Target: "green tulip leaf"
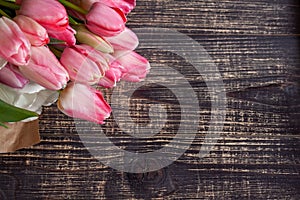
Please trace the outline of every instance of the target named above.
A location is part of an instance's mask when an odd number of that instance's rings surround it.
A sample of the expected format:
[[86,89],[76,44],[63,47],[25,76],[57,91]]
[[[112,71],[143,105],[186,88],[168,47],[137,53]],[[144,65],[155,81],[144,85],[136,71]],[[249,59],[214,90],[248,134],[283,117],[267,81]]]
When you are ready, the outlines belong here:
[[32,117],[37,117],[38,115],[37,113],[33,112],[23,109],[16,107],[6,103],[1,100],[0,101],[0,126],[6,126],[2,123],[5,122],[15,122],[19,121]]
[[8,128],[6,125],[0,122],[0,127],[3,126],[1,127]]

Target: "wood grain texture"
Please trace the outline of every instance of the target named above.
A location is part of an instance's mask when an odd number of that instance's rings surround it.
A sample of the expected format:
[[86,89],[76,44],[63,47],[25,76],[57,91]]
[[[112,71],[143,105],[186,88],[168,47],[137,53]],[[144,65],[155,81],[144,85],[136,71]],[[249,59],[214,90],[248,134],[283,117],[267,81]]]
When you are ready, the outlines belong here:
[[[60,113],[54,106],[45,108],[40,122],[42,142],[31,148],[0,156],[0,199],[55,199],[296,199],[300,199],[300,125],[299,76],[300,54],[299,44],[300,26],[300,3],[295,0],[194,0],[190,1],[180,0],[138,0],[136,9],[128,17],[128,26],[132,28],[151,27],[162,27],[176,30],[191,37],[204,47],[218,67],[223,79],[227,94],[228,106],[224,130],[218,143],[208,157],[201,159],[197,157],[210,117],[211,101],[205,82],[193,66],[177,55],[162,50],[146,48],[137,50],[153,63],[170,66],[182,73],[192,86],[199,100],[199,129],[196,137],[188,151],[175,162],[162,170],[146,174],[129,174],[116,171],[102,164],[87,151],[80,139],[74,121]],[[112,141],[121,148],[142,151],[154,150],[169,142],[177,132],[180,121],[180,110],[178,102],[170,90],[160,85],[150,85],[139,89],[131,98],[132,117],[136,122],[144,125],[149,122],[148,112],[151,104],[160,104],[165,106],[168,115],[167,122],[161,132],[151,140],[144,140],[138,143],[122,131],[111,117],[103,128]],[[186,46],[185,41],[178,41],[178,45]],[[106,97],[110,98],[111,91],[105,91]],[[118,123],[126,123],[125,120]]]

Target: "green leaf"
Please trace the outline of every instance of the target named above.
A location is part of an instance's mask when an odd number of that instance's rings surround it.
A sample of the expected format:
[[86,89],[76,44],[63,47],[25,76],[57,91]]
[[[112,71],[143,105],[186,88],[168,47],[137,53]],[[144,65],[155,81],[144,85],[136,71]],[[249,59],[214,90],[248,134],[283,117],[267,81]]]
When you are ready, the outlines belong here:
[[15,122],[19,121],[32,117],[37,117],[38,115],[37,113],[33,112],[23,109],[16,107],[6,103],[1,100],[0,101],[0,126],[6,126],[2,123],[5,122]]
[[3,126],[1,127],[8,128],[6,125],[0,122],[0,127]]

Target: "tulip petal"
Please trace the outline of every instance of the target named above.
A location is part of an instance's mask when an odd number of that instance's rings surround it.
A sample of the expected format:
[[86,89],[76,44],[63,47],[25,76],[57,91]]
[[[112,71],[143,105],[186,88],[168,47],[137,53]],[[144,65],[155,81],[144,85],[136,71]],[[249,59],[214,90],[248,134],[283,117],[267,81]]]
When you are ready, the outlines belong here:
[[29,84],[29,80],[24,77],[19,71],[16,66],[13,66],[13,65],[9,63],[5,67],[0,70],[0,83],[2,83],[11,87],[16,88],[23,88],[28,82]]
[[60,60],[62,64],[68,72],[70,76],[71,80],[86,84],[93,85],[98,83],[100,78],[104,75],[105,71],[109,68],[107,63],[105,59],[103,58],[101,53],[91,47],[87,45],[82,44],[80,45],[76,45],[72,47],[67,47],[62,54]]
[[3,18],[0,18],[0,42],[1,46],[0,51],[0,56],[13,64],[18,65],[23,65],[28,64],[30,57],[30,44],[28,40],[17,24],[13,21],[5,17],[1,17]]
[[100,36],[104,36],[108,37],[116,35],[120,33],[125,29],[125,25],[126,19],[125,15],[117,9],[114,9],[104,4],[97,2],[93,4],[93,5],[89,12],[86,16],[86,25],[89,30],[96,34]]
[[13,20],[15,21],[26,36],[30,42],[33,46],[42,46],[48,44],[50,40],[47,33],[46,29],[39,24],[34,20],[33,19],[23,15],[17,15]]
[[59,99],[57,103],[59,109],[65,114],[72,117],[86,120],[100,124],[103,124],[105,119],[108,118],[111,112],[111,108],[105,100],[101,92],[87,85],[72,82],[68,84],[68,85],[60,94]]
[[35,20],[44,27],[48,30],[52,30],[61,31],[65,30],[67,27],[69,22],[67,13],[63,5],[58,2],[59,1],[53,0],[23,0],[21,6],[20,11],[19,9],[18,14],[24,15],[30,17]]
[[149,61],[145,58],[137,53],[133,51],[116,51],[114,55],[119,63],[127,70],[123,72],[122,79],[123,80],[131,82],[139,82],[141,81],[145,78],[151,67]]
[[135,50],[139,43],[138,38],[134,32],[127,28],[125,28],[125,30],[119,34],[115,36],[111,37],[106,37],[105,39],[113,46],[115,50]]
[[27,78],[39,84],[48,89],[53,90],[59,90],[65,87],[69,79],[69,76],[67,72],[54,55],[47,47],[44,46],[40,47],[32,47],[32,58],[27,66],[20,66],[20,70],[23,75]]

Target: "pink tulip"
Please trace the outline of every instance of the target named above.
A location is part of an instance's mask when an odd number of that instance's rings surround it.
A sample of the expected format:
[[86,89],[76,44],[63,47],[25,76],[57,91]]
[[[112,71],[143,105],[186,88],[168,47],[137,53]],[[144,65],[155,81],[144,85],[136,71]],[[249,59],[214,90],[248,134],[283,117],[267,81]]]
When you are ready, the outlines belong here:
[[17,67],[12,65],[13,64],[8,63],[5,67],[0,70],[0,82],[13,88],[22,88],[30,81],[24,77],[20,72]]
[[68,25],[66,29],[61,31],[49,30],[48,31],[49,36],[56,39],[63,41],[64,41],[68,44],[66,45],[72,46],[76,44],[76,39],[74,34],[76,34],[76,31],[69,26]]
[[45,28],[48,30],[61,31],[65,30],[67,28],[68,24],[68,16],[66,11],[63,5],[61,4],[56,0],[22,0],[21,7],[19,11],[18,10],[18,14],[25,15],[34,19],[35,20]]
[[111,88],[115,87],[117,82],[119,82],[122,76],[122,74],[126,72],[126,70],[114,57],[109,54],[104,54],[104,56],[108,61],[110,69],[105,72],[105,76],[101,78],[98,84],[103,87],[107,88]]
[[86,10],[90,10],[93,4],[97,2],[100,2],[110,7],[112,7],[120,9],[124,14],[128,14],[136,5],[136,0],[69,0],[73,3],[81,7]]
[[108,6],[104,4],[97,2],[93,4],[93,5],[89,12],[86,16],[86,25],[89,30],[100,36],[104,36],[108,37],[116,35],[122,32],[125,28],[126,18],[124,14],[119,9],[115,9]]
[[19,68],[22,74],[27,78],[35,82],[48,89],[53,90],[59,90],[65,87],[69,79],[68,74],[64,68],[59,62],[53,53],[46,47],[42,46],[43,47],[32,47],[31,51],[32,53],[32,57],[28,65],[24,66],[20,66]]
[[128,14],[136,5],[136,0],[101,0],[101,3],[105,4],[111,7],[119,8],[124,14]]
[[104,75],[105,71],[109,68],[107,63],[100,52],[87,45],[76,45],[72,47],[67,47],[63,52],[60,60],[62,64],[68,72],[70,76],[71,80],[92,85],[98,83],[100,78]]
[[119,66],[117,65],[111,65],[109,70],[107,70],[104,77],[100,79],[99,83],[98,84],[103,87],[108,88],[112,88],[116,86],[116,83],[120,81],[122,74],[122,72]]
[[125,30],[119,34],[115,36],[111,37],[106,37],[105,39],[113,46],[115,50],[134,50],[138,46],[139,42],[137,37],[135,33],[129,29],[127,28],[125,28]]
[[105,119],[109,117],[111,112],[111,109],[107,102],[105,101],[101,92],[87,85],[71,82],[60,94],[59,99],[57,103],[59,109],[65,114],[71,117],[78,118],[86,120],[100,124],[103,124]]
[[27,65],[30,59],[30,43],[23,32],[15,22],[5,17],[1,17],[0,20],[0,56],[9,62],[16,65]]
[[139,82],[143,80],[146,76],[150,69],[150,64],[147,59],[143,57],[137,53],[133,51],[128,51],[130,52],[124,51],[120,52],[120,51],[115,53],[115,56],[118,62],[124,67],[126,71],[123,72],[122,79],[123,80],[131,82]]
[[50,40],[49,39],[46,29],[39,24],[34,20],[33,19],[23,15],[17,15],[13,20],[16,22],[27,38],[33,46],[42,46],[48,44]]

